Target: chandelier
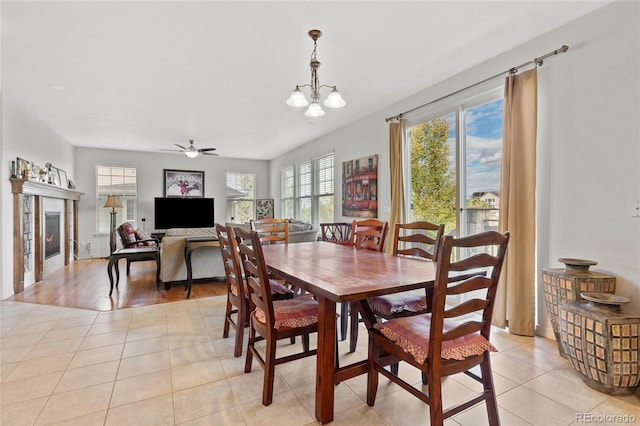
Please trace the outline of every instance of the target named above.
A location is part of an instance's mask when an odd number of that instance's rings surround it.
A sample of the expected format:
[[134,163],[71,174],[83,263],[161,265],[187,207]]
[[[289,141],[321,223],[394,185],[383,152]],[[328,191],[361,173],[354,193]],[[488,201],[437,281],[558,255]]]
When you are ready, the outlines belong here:
[[[307,32],[314,42],[314,48],[311,57],[310,65],[311,71],[311,80],[310,84],[296,85],[295,89],[286,102],[289,105],[295,107],[302,107],[309,106],[304,115],[311,117],[319,117],[324,115],[325,113],[319,103],[321,97],[320,93],[320,89],[325,87],[332,89],[323,103],[326,107],[333,108],[341,108],[345,106],[345,101],[337,90],[336,86],[324,85],[319,85],[318,75],[317,71],[320,65],[316,57],[317,40],[321,37],[322,33],[320,30],[314,29]],[[303,87],[309,87],[311,92],[310,95],[311,103],[306,99],[301,89]]]

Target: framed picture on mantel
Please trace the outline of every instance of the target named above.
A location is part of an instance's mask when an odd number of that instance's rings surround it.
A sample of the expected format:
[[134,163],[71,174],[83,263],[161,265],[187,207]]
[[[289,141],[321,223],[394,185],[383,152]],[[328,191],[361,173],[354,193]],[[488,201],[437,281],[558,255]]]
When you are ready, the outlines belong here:
[[168,198],[174,197],[191,198],[204,198],[204,171],[171,170],[167,169],[164,169],[164,184],[165,192],[164,196]]

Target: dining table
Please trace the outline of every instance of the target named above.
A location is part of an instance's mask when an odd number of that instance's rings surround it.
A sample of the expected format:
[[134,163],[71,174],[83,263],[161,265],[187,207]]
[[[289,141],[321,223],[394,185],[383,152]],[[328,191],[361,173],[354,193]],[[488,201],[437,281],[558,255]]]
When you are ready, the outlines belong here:
[[289,244],[263,245],[263,251],[266,265],[271,273],[293,285],[314,295],[318,303],[318,343],[316,377],[315,417],[322,425],[334,420],[334,386],[342,381],[367,372],[367,359],[340,367],[336,366],[336,303],[356,302],[369,328],[375,319],[365,300],[370,297],[423,288],[427,293],[432,289],[435,278],[436,266],[434,262],[357,249],[349,246],[320,241]]

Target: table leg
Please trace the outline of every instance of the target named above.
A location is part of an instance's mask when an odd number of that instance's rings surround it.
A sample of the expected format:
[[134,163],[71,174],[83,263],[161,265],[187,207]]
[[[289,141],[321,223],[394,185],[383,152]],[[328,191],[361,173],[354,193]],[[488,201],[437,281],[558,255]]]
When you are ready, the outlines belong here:
[[115,260],[113,256],[111,256],[108,263],[108,275],[110,283],[110,289],[109,296],[111,296],[113,291],[114,283],[113,278],[113,274],[112,269],[114,264],[114,260]]
[[119,259],[117,256],[114,260],[114,267],[116,274],[115,287],[118,288],[119,280]]
[[317,372],[316,370],[316,390],[315,413],[316,419],[323,424],[333,421],[334,411],[334,395],[335,375],[336,363],[335,365],[336,345],[336,303],[324,297],[318,296],[319,312],[318,335]]
[[186,262],[187,272],[187,299],[191,298],[190,297],[192,286],[193,279],[192,274],[191,255],[192,251],[187,251],[185,258]]
[[159,252],[155,257],[156,265],[157,269],[156,274],[156,286],[157,290],[159,290],[160,282],[160,275],[161,263]]

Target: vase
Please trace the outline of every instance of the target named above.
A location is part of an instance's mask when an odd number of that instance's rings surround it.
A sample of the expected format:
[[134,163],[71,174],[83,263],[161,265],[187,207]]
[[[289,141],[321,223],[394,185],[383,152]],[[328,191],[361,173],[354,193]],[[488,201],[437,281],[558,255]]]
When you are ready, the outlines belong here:
[[616,277],[598,272],[590,271],[590,267],[598,263],[592,260],[569,258],[559,258],[560,262],[565,264],[565,268],[549,268],[542,269],[542,280],[545,298],[545,304],[553,330],[560,355],[566,357],[562,345],[559,324],[559,303],[563,301],[577,302],[583,300],[580,295],[581,292],[599,292],[614,293],[616,288]]

